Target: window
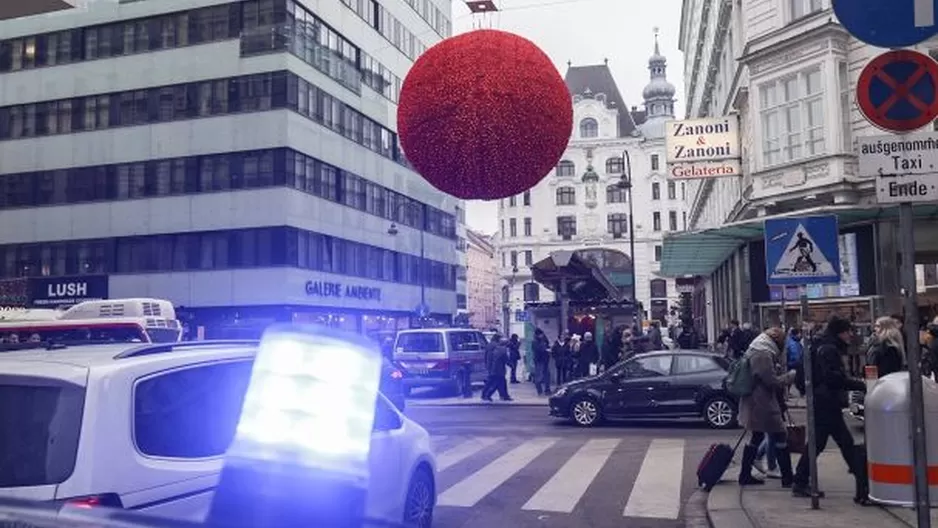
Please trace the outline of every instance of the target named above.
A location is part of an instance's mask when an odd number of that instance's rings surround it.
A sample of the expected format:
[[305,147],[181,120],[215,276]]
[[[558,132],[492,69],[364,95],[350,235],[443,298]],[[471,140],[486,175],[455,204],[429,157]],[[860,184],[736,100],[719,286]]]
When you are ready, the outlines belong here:
[[561,216],[557,218],[557,229],[558,235],[567,240],[576,235],[577,228],[576,223],[576,216]]
[[624,163],[623,158],[619,157],[614,157],[606,159],[606,172],[609,174],[622,174],[624,171]]
[[650,163],[651,161],[651,169],[652,171],[656,171],[660,170],[660,164],[659,155],[657,154],[653,154],[652,153]]
[[556,175],[559,177],[571,177],[575,176],[576,169],[574,163],[568,160],[562,160],[558,165],[556,169]]
[[819,69],[813,69],[761,86],[760,93],[763,163],[766,167],[817,155],[824,152],[824,129],[822,79]]
[[508,206],[511,207],[515,207],[517,204],[516,200],[516,196],[511,196],[510,198],[509,196],[509,201]]
[[685,182],[681,182],[681,198],[682,200],[686,200],[686,187]]
[[853,106],[851,103],[851,98],[853,94],[849,81],[849,76],[848,67],[846,62],[838,62],[838,78],[840,93],[841,119],[841,124],[843,139],[843,152],[848,153],[853,153],[852,130],[852,114]]
[[637,359],[625,363],[624,368],[625,379],[636,379],[669,376],[671,371],[672,355],[656,355],[654,356]]
[[654,248],[654,258],[655,262],[661,262],[662,258],[662,246],[660,245],[655,245]]
[[510,220],[509,218],[509,236],[512,237],[516,237],[517,235],[517,221],[515,218],[511,218]]
[[664,279],[652,279],[649,284],[650,288],[650,297],[654,299],[667,297],[667,281]]
[[618,213],[614,214],[609,214],[607,217],[607,231],[616,239],[622,238],[629,232],[628,225],[628,218],[627,214]]
[[652,184],[652,200],[660,200],[661,198],[660,184],[661,183],[655,182],[653,183]]
[[376,408],[373,423],[373,431],[391,431],[399,429],[403,426],[403,422],[398,414],[387,401],[383,395],[379,394],[375,402]]
[[682,230],[687,230],[687,212],[685,211],[683,212],[682,213]]
[[598,127],[598,123],[595,119],[591,118],[584,118],[580,123],[580,138],[593,138],[598,137],[599,133]]
[[499,231],[502,239],[506,238],[505,222],[502,218],[502,220],[500,220],[500,227]]
[[656,211],[657,212],[653,212],[653,231],[657,232],[662,230],[661,213]]
[[669,231],[677,231],[678,227],[677,212],[675,211],[669,211]]
[[673,367],[675,375],[685,375],[711,372],[723,370],[712,358],[703,356],[689,355],[678,355],[674,357],[674,365]]
[[626,203],[627,190],[615,184],[613,184],[606,187],[606,199],[607,203]]
[[668,199],[671,200],[675,200],[676,198],[676,185],[674,181],[668,181],[667,184],[667,189]]
[[556,194],[556,205],[575,205],[575,189],[572,187],[562,187],[557,189]]
[[518,266],[518,252],[514,250],[510,252],[510,263],[513,269],[517,268]]
[[81,386],[49,378],[42,381],[32,378],[1,374],[0,379],[0,419],[4,424],[4,433],[0,440],[3,452],[3,459],[0,463],[0,488],[10,488],[60,484],[71,476],[75,468],[85,399],[85,389]]
[[795,20],[821,10],[822,8],[822,0],[789,0],[790,18],[791,20]]
[[532,219],[529,217],[523,219],[523,234],[527,237],[532,236]]
[[173,458],[202,458],[222,455],[228,449],[240,417],[242,404],[252,370],[252,361],[234,361],[223,363],[211,363],[158,374],[137,383],[134,389],[134,442],[143,455]]
[[523,206],[530,206],[531,204],[531,195],[530,191],[524,191],[523,195],[522,196],[522,202]]
[[525,250],[524,253],[524,262],[526,266],[530,266],[533,265],[533,251],[531,250]]

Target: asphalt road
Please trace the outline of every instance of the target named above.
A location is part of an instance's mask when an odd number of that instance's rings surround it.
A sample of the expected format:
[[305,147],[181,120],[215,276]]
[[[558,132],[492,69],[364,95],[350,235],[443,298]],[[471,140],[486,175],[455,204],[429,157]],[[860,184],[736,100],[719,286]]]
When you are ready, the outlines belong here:
[[579,428],[547,417],[546,407],[502,406],[438,407],[412,407],[406,413],[429,431],[433,437],[438,459],[438,504],[434,528],[542,527],[547,528],[681,528],[683,504],[696,487],[696,465],[712,442],[734,442],[740,431],[714,431],[697,422],[668,422],[613,424],[590,429]]

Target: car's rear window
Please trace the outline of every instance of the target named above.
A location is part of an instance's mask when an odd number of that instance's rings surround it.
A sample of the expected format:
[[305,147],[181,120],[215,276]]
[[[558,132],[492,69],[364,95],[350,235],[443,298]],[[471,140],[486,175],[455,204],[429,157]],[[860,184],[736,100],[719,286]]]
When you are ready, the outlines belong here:
[[395,347],[396,351],[403,352],[426,353],[441,352],[445,351],[441,332],[409,332],[398,335],[397,342]]
[[29,377],[0,375],[0,488],[45,485],[63,483],[72,473],[76,462],[85,394],[84,388],[63,381]]

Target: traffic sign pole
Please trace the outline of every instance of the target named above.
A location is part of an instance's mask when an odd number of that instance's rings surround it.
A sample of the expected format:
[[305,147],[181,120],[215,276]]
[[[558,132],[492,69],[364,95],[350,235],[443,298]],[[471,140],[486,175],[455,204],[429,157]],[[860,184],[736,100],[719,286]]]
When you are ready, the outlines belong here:
[[904,293],[905,331],[907,361],[910,380],[910,411],[916,512],[919,528],[931,528],[927,449],[925,426],[923,384],[920,366],[921,350],[919,346],[917,291],[916,292],[913,204],[908,201],[899,205],[899,221],[901,260],[900,267],[900,283]]
[[[814,403],[815,399],[813,363],[813,354],[811,345],[804,348],[804,366],[807,430],[807,440],[806,445],[809,464],[809,479],[811,502],[811,508],[816,510],[820,508],[820,497],[818,477],[816,433],[816,419]],[[801,295],[800,304],[802,322],[806,321],[809,311],[807,290]]]

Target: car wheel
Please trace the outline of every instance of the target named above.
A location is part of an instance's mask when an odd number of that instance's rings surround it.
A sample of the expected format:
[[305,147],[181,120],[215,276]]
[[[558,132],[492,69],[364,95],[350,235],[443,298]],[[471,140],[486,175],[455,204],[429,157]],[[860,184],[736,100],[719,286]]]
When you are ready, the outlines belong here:
[[419,468],[411,478],[404,507],[404,524],[409,527],[420,528],[431,528],[433,519],[433,513],[435,502],[435,485],[431,472],[424,468]]
[[462,372],[458,372],[455,376],[453,381],[454,383],[454,390],[457,395],[463,395],[466,389],[466,383],[465,376]]
[[707,401],[703,408],[703,417],[709,426],[716,429],[728,429],[736,426],[736,406],[728,398],[721,396],[717,396]]
[[592,398],[586,396],[582,396],[575,399],[572,403],[570,409],[570,414],[571,418],[576,425],[583,427],[590,427],[595,425],[602,421],[602,412],[597,402]]

